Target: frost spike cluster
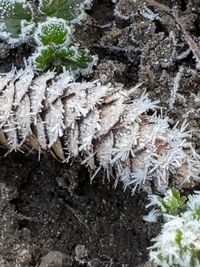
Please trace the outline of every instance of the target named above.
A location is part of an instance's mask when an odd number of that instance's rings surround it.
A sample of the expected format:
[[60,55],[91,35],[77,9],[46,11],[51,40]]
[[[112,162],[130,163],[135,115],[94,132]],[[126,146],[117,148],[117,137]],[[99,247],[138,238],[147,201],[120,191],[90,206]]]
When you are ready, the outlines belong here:
[[[155,195],[150,196],[150,204],[147,206],[155,206],[156,210],[160,209],[160,212],[163,216],[164,224],[159,235],[151,241],[155,242],[150,248],[150,260],[158,266],[167,267],[199,267],[200,265],[200,191],[195,191],[194,194],[187,196],[189,197],[181,196],[177,189],[172,188],[168,190],[163,198]],[[171,205],[169,206],[167,205],[171,203],[174,209],[171,209]]]
[[179,130],[176,125],[172,130],[169,126],[168,119],[157,116],[155,112],[152,116],[145,114],[149,110],[154,110],[158,108],[157,101],[150,101],[147,94],[143,94],[137,99],[130,98],[129,94],[134,88],[127,93],[121,86],[115,88],[107,85],[103,86],[97,81],[77,83],[67,71],[58,76],[52,72],[48,72],[34,78],[33,68],[28,65],[25,69],[18,71],[14,69],[9,73],[0,75],[0,143],[10,151],[15,150],[25,150],[35,149],[39,151],[48,150],[56,157],[63,161],[81,155],[85,164],[95,173],[102,167],[109,174],[113,173],[118,179],[123,181],[125,187],[129,186],[135,189],[148,184],[152,179],[159,190],[164,190],[167,185],[170,174],[174,177],[184,177],[185,181],[191,179],[198,180],[200,171],[199,157],[192,147],[185,148],[189,134],[186,130],[186,124],[182,125]]

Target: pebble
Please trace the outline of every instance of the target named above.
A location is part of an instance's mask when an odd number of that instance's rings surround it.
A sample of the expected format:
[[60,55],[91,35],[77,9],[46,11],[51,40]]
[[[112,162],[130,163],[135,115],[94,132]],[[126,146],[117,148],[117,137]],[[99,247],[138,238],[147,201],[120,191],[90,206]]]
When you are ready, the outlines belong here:
[[52,251],[50,252],[42,258],[41,262],[39,266],[40,267],[72,267],[73,259],[69,256],[65,254],[58,251]]

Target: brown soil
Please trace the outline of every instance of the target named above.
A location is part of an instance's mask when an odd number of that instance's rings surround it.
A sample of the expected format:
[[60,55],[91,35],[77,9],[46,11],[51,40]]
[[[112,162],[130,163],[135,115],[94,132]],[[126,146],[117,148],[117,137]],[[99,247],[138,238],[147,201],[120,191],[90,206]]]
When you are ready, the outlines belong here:
[[[19,152],[4,157],[5,151],[1,148],[0,170],[0,267],[33,267],[86,266],[90,267],[107,266],[113,266],[134,267],[148,260],[148,248],[151,238],[159,232],[160,225],[151,225],[144,222],[141,218],[145,213],[146,194],[142,192],[132,196],[129,190],[124,193],[121,183],[114,189],[114,181],[104,180],[103,173],[99,173],[91,185],[87,171],[78,160],[69,164],[61,164],[46,155],[41,155],[40,162],[36,154],[25,155]],[[159,99],[166,115],[171,117],[172,125],[182,118],[186,118],[193,132],[192,143],[199,152],[200,109],[199,92],[199,73],[196,69],[196,64],[191,51],[185,56],[179,56],[189,48],[179,28],[170,16],[161,10],[151,7],[154,12],[159,14],[160,19],[150,20],[141,15],[141,7],[144,1],[135,1],[121,0],[120,12],[122,16],[114,16],[114,3],[108,0],[95,0],[92,8],[88,13],[90,18],[84,27],[77,27],[76,35],[81,43],[91,49],[94,54],[98,54],[99,60],[93,74],[86,79],[99,78],[102,82],[123,83],[127,89],[142,80],[152,99]],[[187,30],[198,44],[200,32],[200,8],[199,1],[192,0],[184,1],[159,1],[170,8],[176,4],[181,18]],[[0,71],[8,71],[13,63],[22,67],[24,55],[29,55],[34,47],[25,45],[17,48],[7,50],[8,55],[0,57]],[[174,104],[170,103],[171,89],[175,78],[181,67],[184,73]],[[55,264],[45,263],[51,261],[51,256]],[[63,262],[60,266],[59,260]]]
[[[15,262],[20,260],[20,255],[23,250],[27,250],[31,256],[31,260],[27,262],[22,262],[22,266],[37,266],[43,256],[50,251],[57,251],[62,252],[73,257],[73,266],[90,266],[85,264],[97,258],[100,264],[91,266],[134,266],[148,259],[147,258],[146,248],[150,245],[149,241],[155,233],[157,227],[149,225],[141,219],[145,212],[144,206],[145,194],[138,194],[132,197],[128,190],[125,194],[119,184],[115,190],[113,187],[113,182],[107,183],[102,183],[103,180],[101,175],[95,179],[94,183],[90,184],[87,171],[76,162],[72,166],[62,165],[48,157],[43,156],[39,162],[36,154],[27,156],[17,153],[6,158],[1,158],[1,176],[0,180],[2,193],[1,204],[3,213],[1,219],[2,223],[3,247],[1,247],[1,253],[8,262]],[[84,245],[88,252],[83,265],[74,260],[76,245]]]

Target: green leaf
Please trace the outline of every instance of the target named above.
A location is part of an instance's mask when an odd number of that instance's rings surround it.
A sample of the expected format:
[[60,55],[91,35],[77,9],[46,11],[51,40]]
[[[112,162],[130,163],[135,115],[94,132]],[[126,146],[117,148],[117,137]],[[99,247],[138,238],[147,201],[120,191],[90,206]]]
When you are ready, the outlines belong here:
[[80,50],[79,52],[79,56],[77,61],[76,62],[76,67],[82,69],[83,69],[87,68],[89,63],[92,62],[92,57],[89,55],[87,50]]
[[70,62],[71,63],[75,61],[76,61],[77,54],[77,50],[73,47],[66,48],[65,46],[65,48],[61,48],[58,52],[58,55],[62,58]]
[[36,33],[36,41],[38,41],[43,45],[62,45],[67,42],[68,44],[70,40],[70,28],[66,25],[65,21],[61,19],[53,18],[54,19],[50,19],[40,24]]
[[84,0],[41,0],[40,3],[40,11],[47,16],[61,18],[65,19],[66,21],[70,21],[77,17],[81,12],[80,9],[80,4],[84,3],[86,1]]
[[14,36],[18,36],[21,32],[21,22],[22,20],[31,21],[32,17],[32,12],[30,6],[24,3],[21,3],[17,1],[18,0],[12,2],[7,0],[1,0],[0,5],[0,23],[3,23],[5,26],[5,31],[9,32],[10,33]]
[[39,50],[33,58],[35,67],[37,70],[43,72],[49,70],[55,70],[59,72],[62,71],[63,66],[67,69],[76,70],[87,68],[89,63],[92,61],[92,57],[90,56],[86,50],[84,50],[78,51],[75,47],[63,48],[58,48],[51,46],[44,46],[43,48]]
[[176,231],[175,241],[179,247],[181,244],[181,243],[183,235],[182,231],[179,229]]
[[37,70],[42,72],[53,69],[56,64],[56,60],[57,60],[55,48],[51,47],[52,46],[48,46],[41,49],[41,50],[37,52],[34,58],[34,63]]
[[176,198],[178,202],[181,198],[180,193],[176,188],[172,188],[171,190],[172,192],[172,196],[173,196],[175,200]]
[[162,206],[164,211],[162,212],[173,215],[177,215],[181,213],[185,208],[185,203],[187,199],[185,196],[181,196],[179,190],[175,188],[171,188],[173,189],[169,189],[165,195],[165,197],[164,198],[158,197],[158,199]]
[[14,36],[18,36],[21,32],[21,21],[17,19],[16,20],[14,19],[6,19],[4,20],[6,32],[8,32],[10,33]]
[[65,48],[64,48],[59,51],[59,55],[60,55],[66,63],[67,61],[69,65],[72,70],[83,69],[87,68],[89,63],[92,62],[92,56],[90,55],[89,54],[87,50],[76,50],[78,49],[72,46],[73,47]]
[[196,267],[197,266],[197,262],[198,262],[198,266],[199,266],[200,260],[200,250],[199,249],[195,249],[195,248],[191,250],[191,267]]

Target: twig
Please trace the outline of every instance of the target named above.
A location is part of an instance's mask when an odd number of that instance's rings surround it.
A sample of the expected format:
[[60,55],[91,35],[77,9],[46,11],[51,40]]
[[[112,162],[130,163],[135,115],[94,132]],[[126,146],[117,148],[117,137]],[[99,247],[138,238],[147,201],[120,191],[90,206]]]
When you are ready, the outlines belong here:
[[172,15],[172,10],[168,7],[162,4],[157,2],[158,1],[152,0],[146,0],[147,3],[152,6],[156,7],[161,10],[171,15]]
[[77,219],[81,225],[83,225],[89,232],[93,233],[93,232],[84,221],[81,220],[80,215],[78,215],[76,211],[65,202],[64,203],[64,204],[72,213]]
[[175,20],[181,29],[182,32],[187,43],[195,58],[197,63],[197,67],[200,67],[200,50],[198,46],[194,40],[193,40],[191,36],[187,31],[184,26],[180,18],[179,18],[177,10],[175,8],[171,11],[173,11],[173,16]]

